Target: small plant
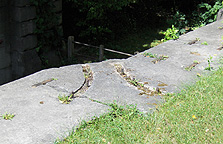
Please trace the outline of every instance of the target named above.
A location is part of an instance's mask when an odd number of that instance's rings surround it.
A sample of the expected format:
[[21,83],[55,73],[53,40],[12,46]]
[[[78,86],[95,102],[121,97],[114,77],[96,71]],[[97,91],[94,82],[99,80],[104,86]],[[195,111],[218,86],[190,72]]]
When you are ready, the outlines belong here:
[[201,74],[199,73],[197,73],[197,77],[201,77]]
[[163,55],[159,57],[161,60],[165,60],[170,57],[166,55]]
[[219,59],[219,63],[222,64],[223,64],[223,56]]
[[217,0],[213,6],[207,3],[202,3],[198,5],[199,9],[203,9],[206,11],[204,12],[199,14],[200,22],[206,25],[207,24],[215,21],[217,17],[217,13],[223,6],[222,2],[218,1]]
[[142,87],[145,85],[142,84],[137,82],[140,80],[132,79],[134,80],[129,80],[129,83],[133,84],[134,86],[138,86],[138,85]]
[[153,40],[153,41],[150,45],[150,47],[154,47],[162,43],[162,41],[160,40]]
[[197,64],[200,63],[196,60],[193,61],[194,64]]
[[143,56],[152,58],[156,58],[157,56],[157,54],[148,53],[145,52],[144,54],[143,52]]
[[205,68],[205,70],[208,70],[210,71],[214,68],[212,67],[211,66],[211,62],[213,62],[212,59],[214,57],[210,56],[208,59],[208,67]]
[[149,47],[149,44],[148,44],[141,45],[145,48],[146,47]]
[[200,38],[196,38],[196,41],[200,41]]
[[84,73],[84,76],[87,80],[89,76],[89,74],[85,73]]
[[165,42],[172,39],[178,39],[179,38],[179,34],[178,31],[180,31],[176,28],[175,27],[173,24],[172,27],[167,29],[166,31],[160,31],[160,35],[161,34],[165,35],[164,39],[160,40],[163,42]]
[[[166,31],[161,31],[158,33],[164,35],[164,38],[160,40],[154,40],[150,45],[150,47],[153,47],[158,45],[169,40],[174,39],[178,39],[179,37],[179,30],[180,29],[176,28],[173,24],[172,27],[167,29]],[[183,31],[180,32],[184,33]]]
[[185,67],[185,69],[186,71],[190,71],[198,64],[200,63],[196,60],[195,60],[192,62],[194,63],[189,66]]
[[192,68],[188,67],[185,67],[186,72],[187,71],[191,71]]
[[10,120],[14,118],[13,117],[15,116],[15,114],[11,114],[6,112],[6,113],[2,115],[2,118],[6,120]]
[[72,98],[71,100],[72,95],[68,96],[62,95],[64,96],[60,96],[59,94],[58,98],[61,103],[69,104],[72,100]]
[[200,43],[203,45],[207,45],[209,44],[205,41],[206,42]]

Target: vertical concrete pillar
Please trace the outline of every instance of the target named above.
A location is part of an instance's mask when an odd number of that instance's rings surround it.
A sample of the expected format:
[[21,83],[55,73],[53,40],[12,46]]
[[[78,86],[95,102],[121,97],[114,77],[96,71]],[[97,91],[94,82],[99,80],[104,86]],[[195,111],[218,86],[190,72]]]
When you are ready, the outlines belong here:
[[1,0],[0,3],[0,84],[6,83],[7,82],[11,80],[12,80],[11,62],[10,48],[9,39],[8,41],[9,32],[8,34],[9,26],[9,21],[8,4],[9,4],[8,0]]
[[12,0],[10,4],[11,11],[10,18],[11,19],[10,24],[11,28],[10,35],[11,57],[12,73],[12,77],[15,79],[19,78],[37,71],[41,69],[41,63],[40,59],[35,50],[37,46],[37,38],[34,32],[36,28],[36,26],[34,20],[36,16],[36,7],[31,4],[30,0]]

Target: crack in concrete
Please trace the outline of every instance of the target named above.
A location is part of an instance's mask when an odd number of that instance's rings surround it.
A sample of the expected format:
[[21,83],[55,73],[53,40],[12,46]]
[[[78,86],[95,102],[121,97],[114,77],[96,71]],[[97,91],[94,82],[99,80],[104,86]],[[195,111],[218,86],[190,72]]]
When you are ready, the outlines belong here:
[[85,79],[84,82],[80,88],[76,90],[71,92],[70,97],[71,98],[73,99],[78,97],[79,98],[88,98],[88,97],[83,95],[88,89],[91,85],[93,81],[93,72],[91,70],[89,65],[83,65],[82,68]]
[[188,41],[188,45],[192,45],[201,40],[198,38],[196,38],[196,39],[189,42]]
[[38,83],[32,85],[32,88],[35,88],[41,85],[45,85],[50,82],[56,79],[52,78],[49,78],[51,79],[48,79]]
[[218,50],[219,51],[223,49],[223,46],[220,47],[216,49]]
[[189,66],[185,67],[185,70],[190,71],[196,67],[200,62],[196,61],[195,61]]
[[[129,76],[126,72],[126,71],[122,65],[120,64],[114,64],[115,67],[117,72],[118,72],[121,77],[131,85],[135,87],[140,91],[142,91],[142,92],[138,94],[141,95],[145,95],[149,96],[147,97],[148,99],[150,95],[151,96],[160,96],[164,95],[163,92],[166,89],[157,87],[155,89],[150,86],[147,85],[150,83],[146,82],[139,82],[139,80],[138,80],[134,77]],[[162,83],[162,86],[167,86],[167,84]]]

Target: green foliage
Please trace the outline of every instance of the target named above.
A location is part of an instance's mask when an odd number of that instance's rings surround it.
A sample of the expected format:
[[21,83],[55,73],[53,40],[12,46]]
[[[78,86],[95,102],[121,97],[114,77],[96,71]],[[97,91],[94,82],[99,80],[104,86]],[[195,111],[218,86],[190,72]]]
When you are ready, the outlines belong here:
[[[155,40],[149,45],[152,47],[156,46],[163,42],[167,41],[171,39],[176,39],[181,35],[191,30],[194,30],[207,24],[216,20],[217,14],[217,13],[219,10],[219,9],[223,8],[223,3],[221,0],[217,0],[214,4],[213,6],[210,4],[206,3],[202,3],[198,5],[198,11],[196,10],[193,11],[190,18],[178,10],[176,12],[167,22],[173,26],[165,31],[159,31],[161,32],[159,33],[164,35],[164,38],[160,40]],[[204,42],[203,45],[208,45],[207,42]]]
[[165,99],[165,103],[162,104],[155,107],[153,113],[145,114],[140,113],[135,106],[119,106],[116,104],[110,104],[111,110],[107,113],[99,117],[95,117],[88,121],[83,121],[77,129],[72,129],[72,130],[68,137],[64,137],[64,139],[55,141],[55,144],[92,143],[99,143],[114,144],[118,143],[130,144],[134,143],[141,144],[165,143],[170,144],[175,143],[179,144],[201,143],[221,143],[223,140],[222,136],[223,130],[223,113],[222,109],[223,103],[223,87],[222,83],[223,79],[223,68],[221,68],[207,77],[201,76],[195,85],[188,86],[180,92],[175,94],[168,94],[162,98]]
[[178,31],[180,31],[176,28],[175,27],[173,24],[172,27],[167,29],[166,31],[161,31],[160,34],[163,34],[165,36],[164,39],[160,40],[164,42],[172,39],[178,39],[179,37]]
[[135,86],[139,86],[138,85],[142,87],[145,86],[143,84],[138,82],[140,80],[133,79],[131,80],[128,81],[128,82]]
[[160,40],[155,40],[149,45],[152,47],[159,45],[159,44],[167,41],[173,39],[178,39],[179,37],[179,29],[177,29],[173,24],[172,27],[167,29],[166,31],[160,31],[159,33],[164,35],[164,38]]
[[219,63],[222,64],[223,64],[223,56],[219,58]]
[[173,18],[167,21],[167,22],[172,25],[176,26],[176,30],[177,28],[178,30],[176,33],[178,36],[185,33],[187,31],[186,28],[188,25],[188,20],[186,19],[186,15],[179,11],[175,12],[177,13],[172,17]]
[[72,98],[72,95],[68,96],[64,95],[63,96],[59,95],[58,98],[60,102],[64,104],[68,104],[72,101],[71,96]]
[[204,24],[207,24],[215,21],[217,17],[217,15],[216,15],[219,10],[219,9],[223,8],[223,2],[220,1],[222,0],[217,0],[213,6],[209,5],[211,4],[206,3],[202,3],[197,6],[201,9],[205,9],[203,10],[204,12],[199,14],[199,18],[201,19],[200,22]]
[[208,67],[205,68],[205,70],[208,70],[210,71],[214,68],[212,67],[211,66],[211,62],[213,62],[212,59],[214,57],[210,56],[207,61],[208,61]]
[[208,45],[209,44],[205,41],[202,43],[200,44],[204,45]]
[[161,40],[153,40],[153,42],[151,42],[150,47],[154,47],[162,43]]
[[146,53],[143,53],[144,58],[145,57],[156,58],[157,56],[157,54],[148,53],[144,52]]
[[38,46],[36,49],[39,53],[47,51],[51,49],[53,49],[61,47],[61,38],[62,32],[58,30],[57,26],[59,25],[59,19],[56,14],[54,10],[55,10],[54,1],[42,0],[31,0],[31,2],[35,5],[36,9],[36,20],[35,18],[36,28],[35,32],[37,35],[38,42]]
[[120,11],[124,7],[131,3],[136,3],[136,0],[118,0],[120,1],[114,0],[107,1],[93,0],[66,0],[66,2],[69,2],[72,6],[73,9],[78,9],[78,12],[81,16],[76,24],[77,27],[83,28],[85,29],[81,31],[79,35],[80,37],[89,36],[87,37],[92,36],[94,40],[103,39],[105,39],[105,35],[110,33],[112,32],[110,24],[111,24],[111,19],[110,21],[109,13],[116,11]]

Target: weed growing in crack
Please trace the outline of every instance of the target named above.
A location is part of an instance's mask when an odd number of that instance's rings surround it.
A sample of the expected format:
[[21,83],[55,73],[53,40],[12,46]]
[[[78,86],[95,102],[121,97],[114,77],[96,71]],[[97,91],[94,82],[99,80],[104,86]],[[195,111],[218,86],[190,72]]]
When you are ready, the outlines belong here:
[[207,45],[209,44],[205,41],[206,42],[200,43],[203,45]]
[[143,53],[144,58],[145,57],[156,58],[157,56],[157,54],[148,53],[144,52],[146,53]]
[[6,113],[2,115],[2,118],[6,120],[10,120],[14,118],[15,114],[11,114],[6,112]]
[[68,96],[64,95],[63,96],[59,95],[58,98],[61,103],[69,104],[72,100],[72,98],[71,100],[72,95]]
[[134,86],[138,86],[138,85],[142,87],[145,86],[141,83],[138,83],[139,80],[133,79],[128,81],[130,82],[129,83],[133,84]]
[[186,71],[190,71],[198,64],[200,63],[196,60],[195,60],[192,62],[194,63],[189,66],[185,67],[185,69]]
[[205,68],[205,70],[208,70],[210,71],[214,68],[212,67],[211,66],[211,62],[213,62],[212,59],[214,57],[210,56],[208,59],[208,67]]

